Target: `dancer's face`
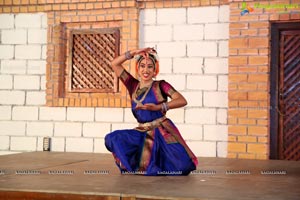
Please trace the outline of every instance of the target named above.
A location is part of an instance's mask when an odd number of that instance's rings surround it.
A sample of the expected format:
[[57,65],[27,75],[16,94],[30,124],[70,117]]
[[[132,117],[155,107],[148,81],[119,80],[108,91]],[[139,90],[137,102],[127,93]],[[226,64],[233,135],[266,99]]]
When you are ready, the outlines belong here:
[[145,59],[143,59],[140,63],[138,69],[138,73],[141,78],[141,80],[145,81],[146,82],[152,80],[153,77],[155,77],[155,67],[151,59],[147,58]]

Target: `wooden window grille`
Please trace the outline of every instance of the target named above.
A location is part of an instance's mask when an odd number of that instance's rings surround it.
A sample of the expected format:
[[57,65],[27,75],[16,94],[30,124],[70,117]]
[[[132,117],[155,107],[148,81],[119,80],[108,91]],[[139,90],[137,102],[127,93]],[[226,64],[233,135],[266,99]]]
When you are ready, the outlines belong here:
[[118,29],[97,29],[95,30],[72,30],[70,37],[71,44],[70,45],[70,51],[71,56],[69,56],[70,69],[69,74],[69,86],[70,92],[83,92],[103,93],[118,92],[118,79],[112,69],[110,63],[115,57],[119,55],[120,34]]

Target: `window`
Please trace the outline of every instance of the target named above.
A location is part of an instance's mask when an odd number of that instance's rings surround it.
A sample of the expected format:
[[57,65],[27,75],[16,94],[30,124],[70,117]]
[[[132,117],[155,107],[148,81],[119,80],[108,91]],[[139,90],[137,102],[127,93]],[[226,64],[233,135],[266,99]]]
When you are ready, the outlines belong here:
[[69,75],[69,92],[75,92],[79,93],[90,92],[104,93],[111,92],[118,92],[118,80],[110,65],[112,59],[119,55],[120,34],[118,29],[112,28],[107,28],[105,29],[83,30],[71,30],[71,34],[69,40],[70,53],[69,58]]

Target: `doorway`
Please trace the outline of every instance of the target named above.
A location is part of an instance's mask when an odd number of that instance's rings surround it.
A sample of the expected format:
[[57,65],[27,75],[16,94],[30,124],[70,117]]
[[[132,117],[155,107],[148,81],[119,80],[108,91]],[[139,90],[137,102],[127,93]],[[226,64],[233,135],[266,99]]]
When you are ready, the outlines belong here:
[[271,24],[271,56],[270,85],[271,102],[270,117],[270,159],[291,160],[300,160],[300,22],[295,22],[293,23],[275,23]]

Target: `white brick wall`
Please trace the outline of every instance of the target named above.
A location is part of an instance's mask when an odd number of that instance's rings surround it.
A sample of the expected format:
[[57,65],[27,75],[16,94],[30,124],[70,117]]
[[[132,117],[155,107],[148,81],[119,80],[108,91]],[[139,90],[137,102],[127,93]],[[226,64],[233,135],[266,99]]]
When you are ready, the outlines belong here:
[[[31,13],[29,14],[0,14],[0,154],[23,151],[42,151],[43,137],[48,136],[52,138],[51,147],[53,151],[93,152],[102,153],[108,153],[104,145],[104,136],[113,130],[134,128],[137,124],[129,108],[81,108],[45,107],[46,67],[47,37],[47,15],[43,13]],[[168,116],[174,121],[192,149],[197,156],[213,156],[226,157],[227,151],[227,104],[228,42],[229,6],[209,6],[211,7],[191,8],[153,9],[142,10],[140,14],[140,46],[156,46],[160,59],[160,73],[157,79],[165,79],[170,83],[188,99],[188,105],[184,108],[169,111]]]
[[[168,116],[173,120],[180,130],[183,136],[187,141],[194,153],[198,156],[226,157],[227,153],[227,139],[228,135],[227,131],[228,83],[228,50],[229,28],[229,6],[216,6],[168,9],[146,9],[141,11],[140,19],[140,47],[152,46],[156,46],[160,60],[160,73],[156,79],[164,79],[170,83],[179,91],[184,95],[189,104],[183,109],[168,111]],[[113,124],[112,129],[116,128]],[[125,119],[129,116],[126,114]]]

